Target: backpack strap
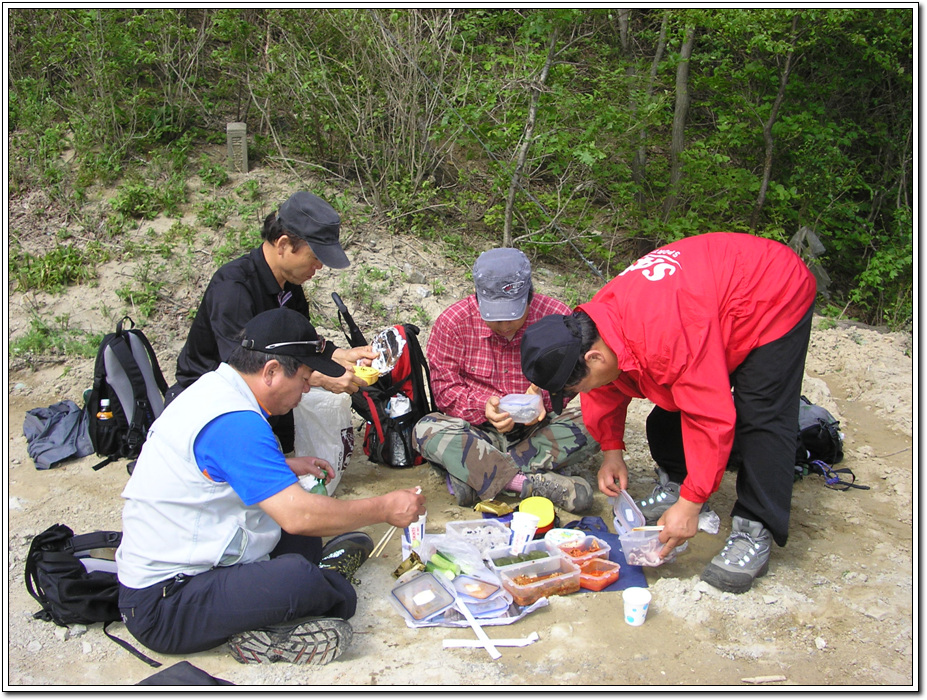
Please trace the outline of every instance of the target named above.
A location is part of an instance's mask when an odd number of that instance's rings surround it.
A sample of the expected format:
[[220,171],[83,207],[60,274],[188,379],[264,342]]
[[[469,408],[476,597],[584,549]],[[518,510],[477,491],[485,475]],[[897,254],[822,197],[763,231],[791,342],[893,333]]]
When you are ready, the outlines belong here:
[[130,643],[114,635],[107,630],[112,621],[104,624],[103,629],[104,634],[110,639],[134,656],[145,663],[154,668],[162,667],[161,663],[147,656],[136,648]]
[[431,412],[436,412],[437,410],[431,389],[430,369],[417,337],[420,329],[412,324],[404,324],[408,352],[410,353],[411,379],[413,386],[413,395],[419,399],[417,408],[422,415]]
[[109,346],[128,377],[132,391],[134,403],[132,419],[130,421],[123,448],[124,456],[137,452],[137,448],[141,445],[145,438],[142,418],[150,411],[150,404],[147,393],[147,386],[141,369],[135,359],[127,335],[121,335]]
[[41,551],[59,551],[65,548],[67,542],[74,534],[70,528],[61,524],[57,524],[50,527],[40,534],[33,538],[27,555],[24,575],[26,588],[30,595],[42,606],[42,610],[33,616],[37,619],[51,621],[51,616],[48,611],[48,605],[45,595],[38,581],[36,561]]

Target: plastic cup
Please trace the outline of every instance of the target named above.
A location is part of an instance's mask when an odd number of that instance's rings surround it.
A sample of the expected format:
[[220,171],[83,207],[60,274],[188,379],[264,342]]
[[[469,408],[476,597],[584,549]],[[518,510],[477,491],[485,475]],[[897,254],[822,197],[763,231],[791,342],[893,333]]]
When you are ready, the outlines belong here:
[[427,511],[418,518],[403,530],[402,546],[403,554],[404,558],[408,557],[412,550],[416,550],[422,543],[425,533]]
[[629,587],[623,591],[624,610],[625,620],[630,626],[640,626],[644,623],[652,596],[648,589],[640,587]]
[[527,512],[517,511],[512,514],[511,526],[512,534],[512,539],[510,547],[512,554],[519,554],[523,553],[526,546],[533,538],[536,532],[539,522],[539,516]]

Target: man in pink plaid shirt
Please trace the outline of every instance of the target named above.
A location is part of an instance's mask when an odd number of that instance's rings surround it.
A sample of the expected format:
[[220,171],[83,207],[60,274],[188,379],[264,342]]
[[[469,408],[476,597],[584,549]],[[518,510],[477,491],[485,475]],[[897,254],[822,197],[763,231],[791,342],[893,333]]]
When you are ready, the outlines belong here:
[[[498,248],[483,253],[472,267],[476,293],[450,306],[438,317],[429,336],[426,353],[431,371],[432,392],[439,412],[428,414],[417,423],[414,433],[417,446],[422,456],[447,474],[448,486],[460,506],[470,506],[506,491],[522,498],[534,495],[549,498],[555,505],[575,514],[585,511],[592,505],[593,489],[582,477],[560,475],[558,471],[598,453],[600,448],[585,429],[579,407],[567,408],[559,415],[552,415],[550,396],[531,384],[521,371],[520,348],[525,328],[548,313],[567,314],[572,310],[561,302],[533,291],[530,262],[522,252],[512,248]],[[512,416],[499,408],[499,399],[509,394],[542,394],[544,407],[539,416],[529,423],[516,423]]]

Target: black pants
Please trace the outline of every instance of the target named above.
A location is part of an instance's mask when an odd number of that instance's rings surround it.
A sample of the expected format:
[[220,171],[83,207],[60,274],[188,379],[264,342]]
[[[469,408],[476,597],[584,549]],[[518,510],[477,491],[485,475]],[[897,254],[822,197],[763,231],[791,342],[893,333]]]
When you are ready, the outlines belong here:
[[[775,542],[782,547],[787,541],[798,432],[798,415],[804,366],[810,335],[813,305],[799,323],[783,337],[753,350],[731,375],[736,416],[734,443],[728,467],[737,469],[737,497],[731,515],[761,522],[769,529]],[[683,445],[680,414],[655,407],[647,419],[647,437],[652,457],[674,482],[681,483],[687,474],[686,460]]]
[[[285,454],[292,452],[295,448],[295,427],[293,410],[283,415],[268,416],[268,421],[281,445],[281,451]],[[187,388],[179,383],[176,383],[169,388],[165,394],[165,407]]]
[[337,572],[319,569],[316,565],[321,559],[322,543],[320,538],[284,534],[268,561],[215,568],[194,576],[181,576],[140,590],[120,586],[119,605],[127,628],[140,643],[154,651],[167,654],[189,654],[217,647],[234,634],[308,616],[322,616],[349,619],[356,611],[356,593],[348,580]]

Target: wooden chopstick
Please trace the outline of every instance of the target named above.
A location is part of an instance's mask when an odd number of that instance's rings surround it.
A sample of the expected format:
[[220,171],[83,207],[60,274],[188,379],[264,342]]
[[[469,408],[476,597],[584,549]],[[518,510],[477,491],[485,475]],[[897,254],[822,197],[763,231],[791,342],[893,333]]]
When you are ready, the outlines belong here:
[[391,526],[375,547],[370,556],[373,557],[379,557],[382,553],[386,545],[396,530],[397,526]]
[[654,525],[652,526],[643,526],[632,528],[632,531],[662,531],[665,527],[662,525]]

